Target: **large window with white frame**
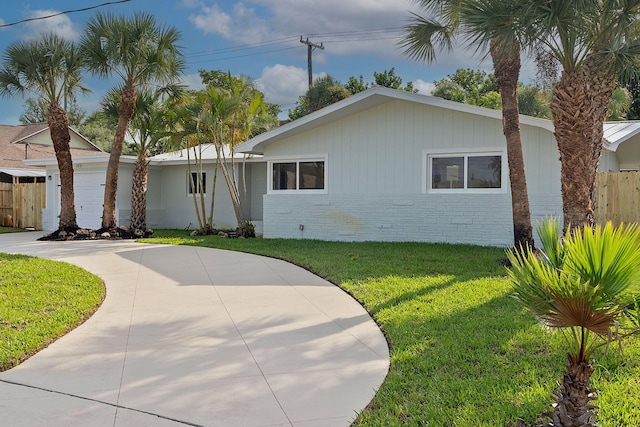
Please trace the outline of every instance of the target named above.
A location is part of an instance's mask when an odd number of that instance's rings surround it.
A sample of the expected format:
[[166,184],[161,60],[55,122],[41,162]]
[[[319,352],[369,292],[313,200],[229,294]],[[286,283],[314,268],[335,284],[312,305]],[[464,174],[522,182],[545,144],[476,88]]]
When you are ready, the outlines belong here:
[[304,159],[296,160],[287,160],[269,162],[269,185],[268,192],[273,193],[277,192],[326,193],[326,159]]
[[506,158],[503,150],[494,152],[462,153],[435,153],[427,154],[426,161],[426,181],[426,192],[504,192],[506,188],[504,165],[506,165]]

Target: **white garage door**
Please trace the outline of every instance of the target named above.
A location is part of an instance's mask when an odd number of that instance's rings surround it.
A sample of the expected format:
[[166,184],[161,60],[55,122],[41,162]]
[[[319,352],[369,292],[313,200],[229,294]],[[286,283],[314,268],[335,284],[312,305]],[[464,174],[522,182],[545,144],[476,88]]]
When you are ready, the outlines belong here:
[[97,229],[101,228],[102,220],[105,176],[105,172],[74,172],[74,181],[75,203],[76,213],[78,226],[84,228]]

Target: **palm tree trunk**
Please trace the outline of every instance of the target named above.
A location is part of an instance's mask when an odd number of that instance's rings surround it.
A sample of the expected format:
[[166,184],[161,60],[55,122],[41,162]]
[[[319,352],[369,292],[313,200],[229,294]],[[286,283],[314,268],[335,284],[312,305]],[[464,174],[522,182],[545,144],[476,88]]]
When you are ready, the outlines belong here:
[[564,220],[564,229],[573,228],[594,224],[594,213],[591,197],[592,187],[595,182],[595,172],[593,168],[593,148],[595,121],[595,112],[589,96],[585,89],[588,88],[589,78],[581,67],[577,70],[563,71],[560,80],[555,86],[551,107],[556,139],[560,155],[561,167],[561,186]]
[[606,117],[607,109],[615,83],[601,70],[592,69],[588,63],[575,70],[563,71],[561,78],[554,90],[551,108],[552,112],[556,139],[560,153],[561,167],[561,187],[563,203],[564,229],[580,227],[587,225],[594,226],[595,220],[593,207],[598,166],[602,149],[603,123]]
[[615,87],[615,80],[613,71],[596,67],[592,60],[587,60],[586,67],[590,70],[588,74],[591,79],[589,93],[592,97],[594,105],[594,120],[595,124],[593,142],[593,147],[591,163],[591,169],[595,171],[593,179],[594,179],[590,192],[591,204],[595,205],[595,198],[597,174],[603,146],[604,131],[603,126],[608,114],[608,109]]
[[502,98],[503,133],[506,139],[511,195],[514,236],[514,248],[527,247],[533,249],[534,245],[528,195],[527,183],[521,137],[517,92],[517,87],[521,64],[519,46],[511,48],[504,48],[492,41],[490,50],[493,61],[497,86]]
[[133,231],[138,230],[142,231],[143,233],[147,231],[146,218],[146,200],[148,176],[148,163],[145,150],[141,149],[138,155],[134,168],[132,182],[131,216],[131,222],[130,227]]
[[595,419],[597,415],[596,411],[597,407],[591,403],[596,399],[594,396],[595,389],[590,386],[590,378],[594,370],[593,366],[587,361],[579,361],[571,355],[567,355],[568,359],[566,370],[563,374],[563,380],[560,385],[560,389],[555,392],[557,400],[553,412],[548,415],[552,418],[554,427],[596,427]]
[[132,83],[128,82],[121,91],[120,96],[120,100],[119,117],[113,144],[108,163],[106,175],[102,224],[103,229],[116,228],[116,216],[115,212],[119,166],[119,161],[123,148],[125,135],[135,108],[136,96],[135,88]]
[[47,119],[59,169],[60,175],[60,197],[61,205],[58,230],[75,230],[78,228],[77,224],[74,197],[73,165],[70,150],[70,137],[67,114],[63,108],[57,103],[51,103],[48,110]]

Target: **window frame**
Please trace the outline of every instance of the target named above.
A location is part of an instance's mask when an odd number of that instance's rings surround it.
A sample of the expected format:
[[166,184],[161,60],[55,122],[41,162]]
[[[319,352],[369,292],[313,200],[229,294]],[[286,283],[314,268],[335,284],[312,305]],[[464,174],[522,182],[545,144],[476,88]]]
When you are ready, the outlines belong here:
[[[201,195],[200,191],[191,191],[191,178],[190,174],[198,176],[198,171],[191,171],[191,174],[187,169],[186,174],[186,193],[187,197],[197,196]],[[202,185],[197,185],[200,183],[196,182],[195,183],[196,190],[198,190],[202,187],[204,187],[204,191],[203,196],[207,197],[207,187],[206,182],[207,174],[206,170],[201,172],[202,178]]]
[[[304,156],[290,156],[274,157],[267,160],[267,194],[328,194],[328,167],[327,154],[324,155]],[[324,185],[324,189],[300,189],[300,163],[306,163],[309,162],[324,162],[324,176],[323,174]],[[281,163],[295,163],[296,167],[296,176],[295,180],[296,184],[296,189],[273,189],[273,170],[274,164],[278,164]]]
[[[489,148],[477,150],[423,150],[423,194],[429,194],[502,194],[508,192],[508,168],[506,148],[501,147],[499,148]],[[500,156],[501,160],[500,188],[468,188],[468,171],[469,173],[468,161],[469,157],[483,157],[486,156]],[[464,167],[463,184],[463,188],[432,188],[433,184],[432,164],[433,158],[444,158],[446,157],[462,157]]]

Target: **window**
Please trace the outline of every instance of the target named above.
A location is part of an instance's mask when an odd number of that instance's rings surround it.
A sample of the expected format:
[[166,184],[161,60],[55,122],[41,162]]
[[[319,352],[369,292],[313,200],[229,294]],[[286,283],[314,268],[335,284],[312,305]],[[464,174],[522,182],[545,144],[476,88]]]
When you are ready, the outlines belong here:
[[271,184],[270,191],[298,191],[302,192],[311,191],[317,191],[324,192],[325,188],[325,161],[316,160],[312,161],[299,161],[271,162]]
[[192,194],[206,194],[206,172],[199,173],[197,172],[191,172],[190,177],[187,172],[187,194],[191,195]]
[[483,154],[437,155],[428,155],[428,190],[500,190],[504,188],[502,168],[503,158],[503,153],[481,153]]

